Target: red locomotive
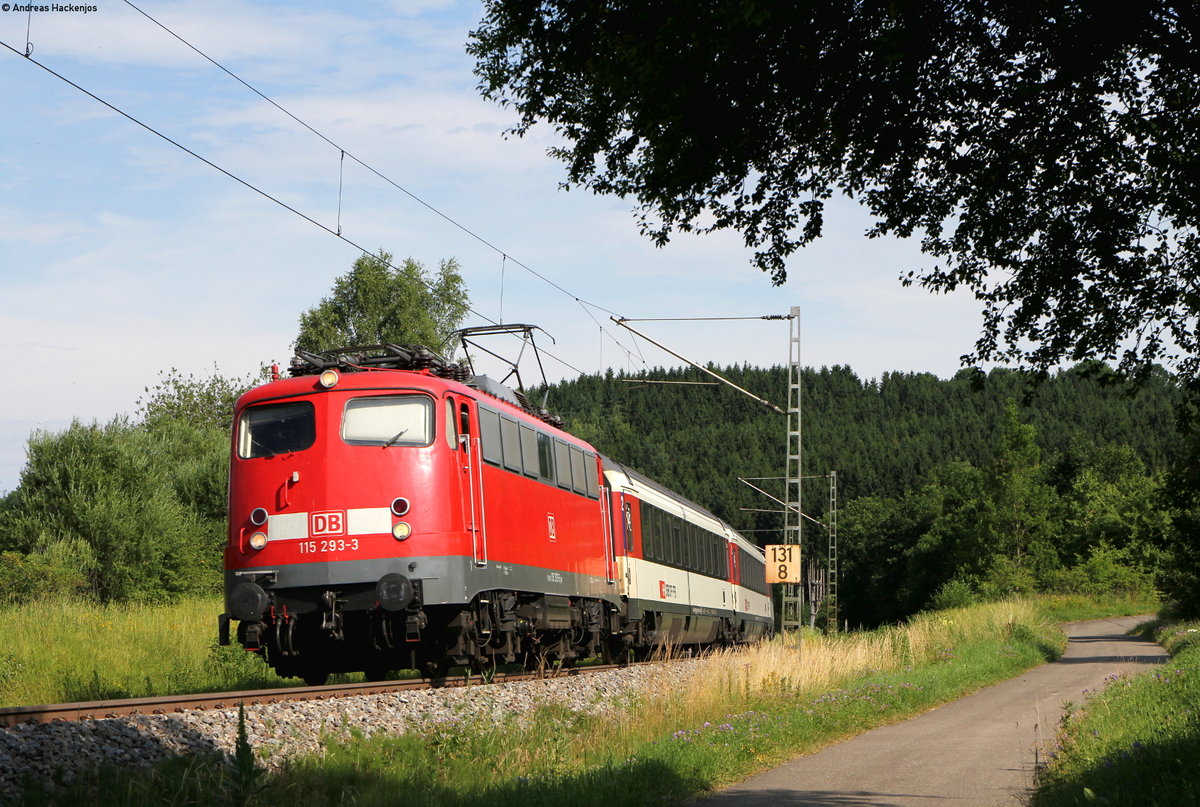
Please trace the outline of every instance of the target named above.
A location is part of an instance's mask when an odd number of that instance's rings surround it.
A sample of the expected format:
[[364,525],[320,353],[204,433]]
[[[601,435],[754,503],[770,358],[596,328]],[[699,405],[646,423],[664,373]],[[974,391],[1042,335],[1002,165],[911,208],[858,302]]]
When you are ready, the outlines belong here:
[[387,345],[297,356],[289,377],[252,389],[239,399],[235,415],[229,493],[230,524],[225,556],[225,613],[220,616],[221,643],[229,644],[231,620],[244,648],[260,653],[278,673],[318,684],[334,672],[363,671],[369,679],[382,679],[392,670],[415,668],[439,676],[452,664],[541,663],[646,653],[658,645],[701,646],[749,641],[769,633],[774,624],[762,553],[712,514],[599,453],[534,410],[520,394],[419,347]]

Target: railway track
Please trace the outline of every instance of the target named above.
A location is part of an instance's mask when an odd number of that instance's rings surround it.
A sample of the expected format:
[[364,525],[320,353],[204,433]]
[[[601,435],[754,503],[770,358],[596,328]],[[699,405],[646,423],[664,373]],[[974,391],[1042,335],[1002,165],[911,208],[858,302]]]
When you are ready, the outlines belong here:
[[0,726],[7,727],[23,723],[94,720],[131,715],[168,714],[191,710],[232,708],[240,704],[255,705],[295,701],[326,700],[359,695],[382,694],[401,691],[468,686],[544,679],[617,669],[621,666],[609,664],[574,668],[563,670],[513,673],[499,672],[487,676],[477,674],[447,677],[442,679],[412,679],[396,681],[251,690],[243,691],[163,696],[0,708]]

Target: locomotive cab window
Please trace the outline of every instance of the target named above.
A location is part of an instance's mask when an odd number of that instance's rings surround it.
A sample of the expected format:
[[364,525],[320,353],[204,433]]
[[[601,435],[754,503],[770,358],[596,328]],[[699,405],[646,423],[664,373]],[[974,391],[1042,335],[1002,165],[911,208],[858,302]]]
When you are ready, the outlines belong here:
[[455,423],[456,419],[456,412],[455,403],[453,398],[447,398],[445,402],[445,436],[447,444],[452,451],[458,449],[458,440],[457,431]]
[[342,423],[342,438],[349,445],[405,446],[427,446],[433,441],[433,402],[423,396],[404,396],[376,396],[350,399],[345,405]]
[[253,406],[243,411],[238,423],[238,456],[243,459],[259,458],[300,451],[309,448],[315,441],[315,411],[311,401],[294,402]]

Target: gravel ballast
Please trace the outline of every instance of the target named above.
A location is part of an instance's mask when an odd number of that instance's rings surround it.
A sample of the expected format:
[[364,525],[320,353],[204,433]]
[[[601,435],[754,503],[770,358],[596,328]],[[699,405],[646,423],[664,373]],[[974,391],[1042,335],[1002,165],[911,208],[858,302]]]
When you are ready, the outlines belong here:
[[[276,769],[290,756],[321,753],[323,741],[428,731],[441,724],[482,721],[493,723],[528,715],[541,704],[552,703],[576,712],[597,713],[626,707],[632,697],[666,674],[675,682],[695,667],[693,662],[675,662],[666,673],[664,665],[639,665],[615,670],[526,681],[315,700],[245,706],[247,737],[267,768]],[[238,708],[195,710],[167,715],[136,715],[84,721],[18,725],[0,730],[0,794],[15,795],[24,775],[48,783],[57,770],[68,781],[78,772],[97,765],[149,766],[174,756],[213,755],[233,756],[237,734]]]

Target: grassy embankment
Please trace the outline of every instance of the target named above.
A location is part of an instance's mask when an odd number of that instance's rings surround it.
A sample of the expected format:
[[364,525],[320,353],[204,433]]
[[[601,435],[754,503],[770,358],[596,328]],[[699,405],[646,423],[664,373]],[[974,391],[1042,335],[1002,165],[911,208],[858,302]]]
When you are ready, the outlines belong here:
[[[279,773],[240,776],[210,760],[185,760],[142,773],[100,772],[53,798],[61,805],[85,797],[92,805],[253,803],[294,807],[343,804],[469,805],[592,804],[608,807],[677,802],[873,726],[899,720],[1016,674],[1059,653],[1064,639],[1054,623],[1031,602],[1003,602],[917,616],[905,626],[830,637],[806,634],[799,646],[778,641],[708,659],[704,673],[683,686],[669,670],[635,702],[601,716],[583,716],[546,703],[532,722],[482,725],[451,721],[418,735],[330,744],[322,757],[294,760]],[[30,803],[46,803],[47,794],[29,793]]]
[[69,600],[40,601],[0,609],[0,635],[5,637],[0,653],[0,707],[277,686],[286,685],[259,660],[238,647],[216,647],[216,615],[223,611],[220,597],[190,598],[166,605],[101,605]]
[[1038,789],[1032,803],[1036,807],[1062,807],[1066,805],[1135,805],[1139,807],[1200,804],[1200,777],[1195,770],[1200,756],[1200,622],[1151,624],[1147,629],[1173,656],[1163,667],[1136,677],[1115,679],[1104,691],[1093,695],[1083,704],[1069,710],[1057,738],[1059,746],[1047,768],[1041,773]]

